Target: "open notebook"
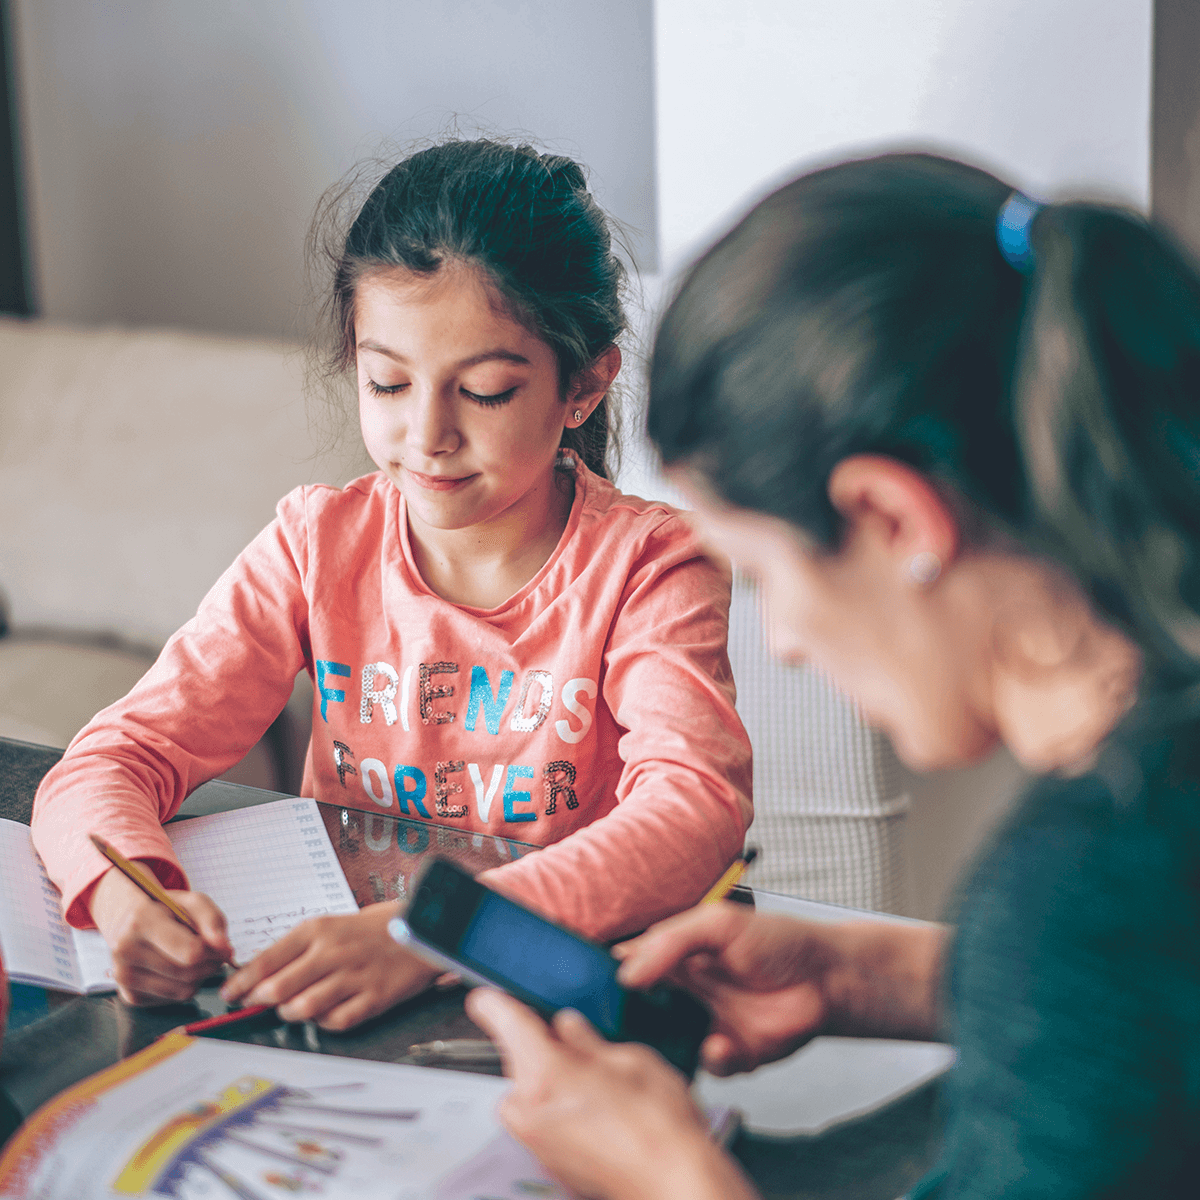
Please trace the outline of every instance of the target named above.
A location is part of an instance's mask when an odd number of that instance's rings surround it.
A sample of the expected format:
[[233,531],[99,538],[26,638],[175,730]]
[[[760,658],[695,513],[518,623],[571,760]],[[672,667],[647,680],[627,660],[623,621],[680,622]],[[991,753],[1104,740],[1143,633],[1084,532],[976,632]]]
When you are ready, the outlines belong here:
[[[193,889],[209,895],[226,915],[237,962],[245,962],[306,919],[326,913],[355,913],[358,909],[313,799],[282,799],[261,805],[173,823],[165,828]],[[61,895],[49,880],[32,844],[28,826],[0,819],[0,945],[8,974],[15,981],[80,993],[113,990],[111,957],[98,932],[73,930],[61,918]]]

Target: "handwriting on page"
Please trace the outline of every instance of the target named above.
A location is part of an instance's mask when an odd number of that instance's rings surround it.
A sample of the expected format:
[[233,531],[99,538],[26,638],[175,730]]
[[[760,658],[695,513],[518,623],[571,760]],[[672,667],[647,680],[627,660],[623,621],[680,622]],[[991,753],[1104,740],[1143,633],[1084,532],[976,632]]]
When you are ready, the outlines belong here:
[[331,913],[328,907],[311,907],[303,905],[285,912],[244,918],[236,928],[230,923],[230,938],[237,952],[236,957],[238,962],[244,962],[268,947],[306,920]]
[[313,799],[283,800],[169,826],[167,830],[194,889],[208,894],[225,913],[237,960],[244,963],[304,921],[318,915],[354,913],[358,910]]

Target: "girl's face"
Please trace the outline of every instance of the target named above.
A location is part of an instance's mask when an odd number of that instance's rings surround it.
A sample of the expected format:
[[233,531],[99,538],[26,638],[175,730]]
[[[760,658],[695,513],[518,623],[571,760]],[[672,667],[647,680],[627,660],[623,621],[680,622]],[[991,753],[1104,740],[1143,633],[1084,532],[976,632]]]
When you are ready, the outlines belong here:
[[477,270],[451,263],[430,277],[417,276],[401,268],[382,269],[361,279],[354,304],[360,419],[364,441],[371,458],[405,496],[410,523],[419,530],[458,530],[494,523],[535,530],[561,508],[561,496],[554,487],[554,463],[565,425],[579,408],[585,418],[604,393],[562,400],[555,354],[543,340],[509,316]]

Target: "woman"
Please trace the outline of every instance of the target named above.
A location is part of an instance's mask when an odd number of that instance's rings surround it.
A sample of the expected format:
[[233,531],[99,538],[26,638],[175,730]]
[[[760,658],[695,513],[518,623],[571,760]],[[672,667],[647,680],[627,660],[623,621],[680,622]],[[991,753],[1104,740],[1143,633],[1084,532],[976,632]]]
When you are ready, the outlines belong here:
[[[623,980],[639,988],[667,975],[709,1000],[716,1022],[705,1049],[709,1069],[728,1074],[785,1055],[816,1033],[946,1037],[957,1045],[943,1164],[913,1195],[947,1197],[1194,1196],[1200,1155],[1200,278],[1168,240],[1132,214],[1087,203],[1038,207],[986,173],[930,156],[886,156],[808,174],[770,196],[692,270],[662,324],[653,362],[650,428],[710,547],[760,577],[778,652],[822,666],[884,728],[908,764],[923,769],[973,762],[1001,741],[1040,778],[975,867],[952,935],[936,927],[806,925],[723,907],[675,916],[623,947]],[[733,1162],[708,1145],[682,1082],[643,1048],[606,1046],[572,1014],[547,1031],[505,996],[473,996],[472,1013],[502,1041],[516,1082],[504,1113],[516,1133],[581,1194],[611,1198],[751,1196]]]

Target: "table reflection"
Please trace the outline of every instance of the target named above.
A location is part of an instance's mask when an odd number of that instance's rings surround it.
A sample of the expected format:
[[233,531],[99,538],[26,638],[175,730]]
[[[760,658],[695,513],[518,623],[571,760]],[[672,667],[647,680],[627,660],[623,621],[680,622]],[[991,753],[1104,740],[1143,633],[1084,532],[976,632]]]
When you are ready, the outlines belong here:
[[415,876],[429,857],[447,858],[473,876],[522,857],[540,847],[488,834],[475,833],[417,820],[323,804],[317,805],[358,906],[406,899]]

